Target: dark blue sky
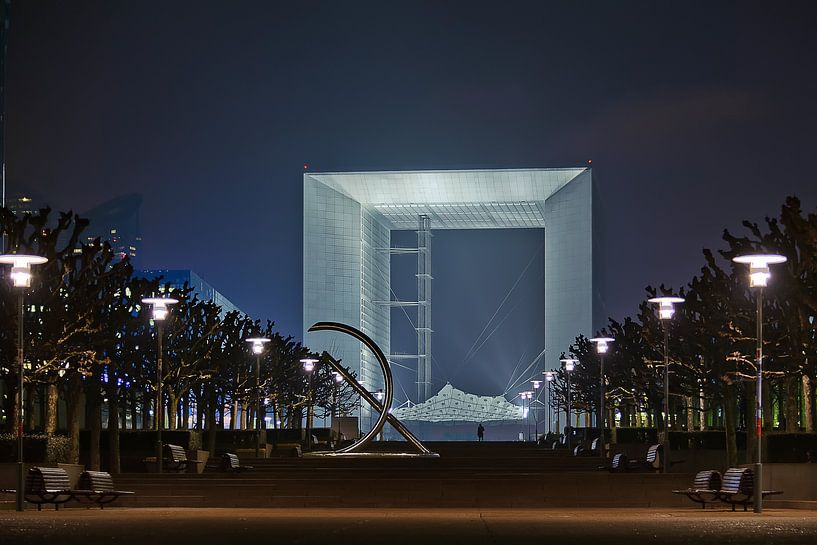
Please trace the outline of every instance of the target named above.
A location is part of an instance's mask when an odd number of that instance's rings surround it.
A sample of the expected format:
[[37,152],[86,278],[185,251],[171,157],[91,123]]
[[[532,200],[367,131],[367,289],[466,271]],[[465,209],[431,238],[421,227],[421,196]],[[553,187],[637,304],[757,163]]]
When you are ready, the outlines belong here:
[[[414,2],[17,2],[13,4],[7,68],[7,184],[37,189],[59,206],[83,210],[125,192],[143,193],[144,266],[193,268],[253,316],[273,318],[283,331],[301,335],[301,174],[305,162],[314,171],[488,167],[573,166],[593,160],[603,245],[597,251],[609,315],[633,313],[647,283],[684,283],[700,267],[700,248],[718,245],[722,229],[775,212],[787,194],[797,194],[812,208],[817,201],[817,187],[810,162],[817,147],[817,10],[808,2]],[[472,287],[481,297],[466,301],[441,294],[434,314],[437,329],[460,318],[463,330],[435,338],[435,347],[453,371],[537,246],[535,234],[494,234],[489,245],[466,233],[441,236],[439,244],[473,256],[486,251],[483,283]],[[516,347],[501,365],[505,376],[523,352],[535,352],[542,339],[534,332],[523,341],[505,336]],[[524,306],[507,321],[508,332],[522,332],[533,311]],[[434,274],[450,278],[460,263],[437,253]],[[539,279],[527,274],[521,292],[536,297]],[[487,344],[482,366],[503,352],[501,345]]]

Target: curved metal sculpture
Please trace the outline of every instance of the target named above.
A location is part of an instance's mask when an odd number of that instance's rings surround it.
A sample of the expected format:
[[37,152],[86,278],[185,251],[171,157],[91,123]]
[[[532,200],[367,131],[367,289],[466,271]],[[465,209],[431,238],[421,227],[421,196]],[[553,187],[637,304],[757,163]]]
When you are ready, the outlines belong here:
[[433,456],[437,455],[430,451],[395,417],[390,414],[393,398],[393,379],[389,364],[384,354],[378,345],[369,337],[359,330],[349,325],[337,322],[317,322],[309,328],[308,332],[325,331],[335,331],[347,334],[354,337],[371,350],[380,365],[384,378],[385,396],[382,404],[377,400],[334,359],[330,358],[329,363],[360,395],[371,406],[380,411],[380,415],[370,431],[365,434],[360,440],[334,453],[341,454],[359,452],[371,442],[381,431],[387,421],[416,448],[424,454]]

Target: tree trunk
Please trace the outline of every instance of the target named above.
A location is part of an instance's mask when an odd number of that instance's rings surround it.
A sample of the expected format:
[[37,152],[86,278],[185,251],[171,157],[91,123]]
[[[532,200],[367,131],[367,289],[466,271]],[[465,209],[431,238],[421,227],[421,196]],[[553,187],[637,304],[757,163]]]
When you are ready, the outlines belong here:
[[705,431],[707,428],[707,413],[706,415],[707,406],[703,390],[701,388],[699,396],[699,427],[700,431]]
[[726,445],[727,467],[735,467],[737,463],[736,426],[736,395],[734,385],[727,384],[725,388],[724,403],[724,415],[726,434]]
[[804,424],[805,432],[814,432],[813,393],[811,382],[811,378],[807,375],[803,374],[802,379],[803,403]]
[[751,382],[745,381],[743,384],[745,385],[744,394],[746,400],[747,414],[746,420],[747,424],[747,442],[746,463],[756,463],[757,454],[757,436],[756,413],[756,382],[752,381]]
[[120,473],[120,416],[118,402],[116,396],[117,392],[113,391],[109,393],[108,416],[108,420],[109,472],[115,474]]
[[206,407],[209,406],[210,401],[207,397],[206,388],[202,387],[199,390],[196,400],[196,429],[200,430],[204,429],[206,418]]
[[4,425],[0,427],[0,430],[10,433],[13,433],[16,428],[16,419],[14,415],[16,415],[16,387],[14,386],[16,383],[16,378],[12,375],[7,375],[4,384],[5,391],[6,395],[0,397],[0,406],[2,409],[3,414],[10,415],[6,420]]
[[58,412],[59,390],[57,384],[49,382],[46,391],[46,411],[45,434],[53,434],[57,431],[58,423]]
[[247,418],[248,414],[247,407],[248,407],[246,402],[241,402],[241,407],[240,430],[247,430]]
[[179,398],[175,392],[168,390],[167,394],[168,398],[168,424],[167,429],[172,430],[176,429],[177,423],[177,414],[179,402]]
[[135,389],[131,389],[128,395],[129,397],[129,406],[131,418],[131,423],[130,430],[138,430],[138,406],[136,393]]
[[[763,430],[767,432],[773,429],[774,423],[774,408],[772,402],[772,381],[764,377],[762,384],[763,422]],[[753,420],[754,418],[754,412],[753,414]]]
[[26,428],[31,432],[36,429],[36,411],[34,410],[37,388],[35,384],[27,384],[25,387],[26,392],[24,410],[24,416],[26,424]]
[[236,430],[237,424],[238,424],[237,420],[238,406],[239,405],[237,401],[232,402],[232,410],[229,430]]
[[208,442],[207,440],[207,449],[210,454],[210,458],[215,456],[216,439],[217,429],[216,412],[218,401],[217,397],[211,387],[208,386],[206,390],[206,426]]
[[216,415],[216,427],[219,431],[224,429],[224,406],[223,399],[217,396],[216,397],[216,403],[215,407]]
[[695,413],[693,405],[693,396],[685,396],[686,408],[686,431],[693,432],[695,428],[694,419]]
[[191,404],[190,399],[191,395],[189,391],[184,395],[183,399],[181,411],[180,426],[181,429],[189,429],[190,409]]
[[65,395],[67,408],[69,439],[69,446],[68,463],[78,464],[80,451],[80,412],[82,384],[78,375],[73,372],[67,382],[68,390]]
[[152,425],[152,419],[150,415],[151,405],[151,398],[148,393],[149,392],[141,391],[142,409],[142,430],[149,430],[154,429]]
[[796,376],[790,376],[785,378],[785,411],[786,423],[785,430],[788,432],[798,432],[800,425],[800,419],[799,386],[800,382]]
[[89,388],[87,395],[87,402],[86,415],[88,420],[89,438],[89,466],[91,470],[98,471],[101,469],[100,458],[100,438],[102,425],[101,416],[101,405],[99,396],[90,391],[94,388]]

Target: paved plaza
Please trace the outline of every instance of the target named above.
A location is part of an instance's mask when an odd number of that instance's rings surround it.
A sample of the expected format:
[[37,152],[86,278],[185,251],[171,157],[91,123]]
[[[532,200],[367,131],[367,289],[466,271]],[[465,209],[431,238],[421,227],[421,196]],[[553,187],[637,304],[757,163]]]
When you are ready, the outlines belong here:
[[687,509],[387,509],[272,509],[114,508],[102,510],[78,508],[56,511],[0,511],[0,545],[105,543],[158,545],[162,543],[186,544],[263,542],[296,544],[331,543],[443,544],[447,545],[488,543],[607,544],[627,543],[700,544],[812,544],[817,542],[817,510],[769,510],[761,515],[725,510],[702,510],[691,507]]

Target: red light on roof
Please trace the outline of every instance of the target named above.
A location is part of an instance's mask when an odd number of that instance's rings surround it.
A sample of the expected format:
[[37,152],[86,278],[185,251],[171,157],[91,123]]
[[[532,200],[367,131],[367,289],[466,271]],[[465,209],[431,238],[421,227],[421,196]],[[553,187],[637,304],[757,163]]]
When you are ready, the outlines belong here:
[[592,159],[588,159],[587,162],[587,164],[592,164]]
[[308,164],[304,163],[303,168],[305,170],[309,169],[308,168]]

